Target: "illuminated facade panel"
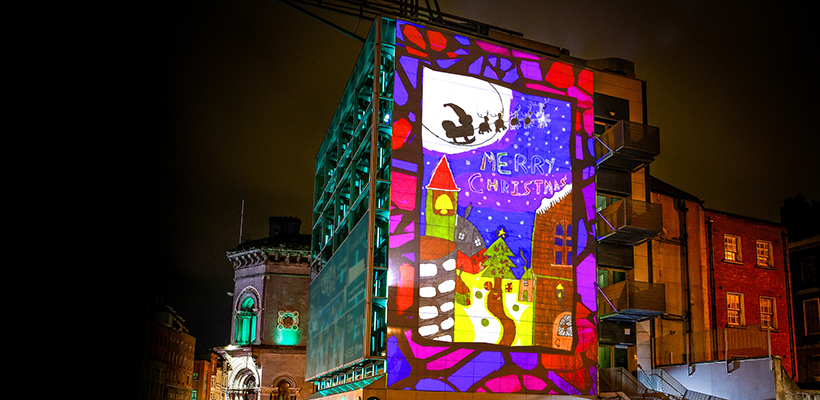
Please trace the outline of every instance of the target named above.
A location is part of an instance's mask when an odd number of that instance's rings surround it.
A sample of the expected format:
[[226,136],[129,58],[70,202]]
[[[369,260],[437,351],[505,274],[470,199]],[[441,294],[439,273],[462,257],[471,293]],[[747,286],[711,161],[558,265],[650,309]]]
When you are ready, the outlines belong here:
[[396,25],[392,122],[388,287],[387,388],[392,389],[465,392],[597,394],[597,353],[594,226],[595,176],[591,71],[531,53],[399,20]]
[[314,261],[310,308],[314,316],[308,335],[308,374],[321,393],[333,394],[343,383],[383,379],[388,390],[560,394],[597,394],[596,256],[595,251],[595,175],[592,71],[540,55],[402,21],[380,18],[375,22],[317,157],[312,250]]

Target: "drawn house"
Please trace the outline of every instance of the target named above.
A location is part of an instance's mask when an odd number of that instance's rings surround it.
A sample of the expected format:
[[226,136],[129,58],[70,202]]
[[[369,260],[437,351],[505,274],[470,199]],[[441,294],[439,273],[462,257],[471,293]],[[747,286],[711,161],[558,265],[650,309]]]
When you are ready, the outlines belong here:
[[533,325],[533,345],[566,350],[570,350],[573,336],[572,301],[575,292],[574,285],[572,260],[571,185],[567,185],[550,198],[544,200],[536,213],[533,236],[532,271],[535,282],[535,307],[540,311],[534,315]]

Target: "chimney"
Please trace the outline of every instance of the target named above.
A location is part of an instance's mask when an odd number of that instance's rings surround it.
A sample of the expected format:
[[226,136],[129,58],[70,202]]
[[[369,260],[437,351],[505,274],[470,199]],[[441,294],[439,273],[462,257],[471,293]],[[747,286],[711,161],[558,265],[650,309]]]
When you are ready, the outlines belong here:
[[299,234],[300,232],[301,220],[297,218],[291,217],[269,217],[269,236],[273,237],[279,234]]

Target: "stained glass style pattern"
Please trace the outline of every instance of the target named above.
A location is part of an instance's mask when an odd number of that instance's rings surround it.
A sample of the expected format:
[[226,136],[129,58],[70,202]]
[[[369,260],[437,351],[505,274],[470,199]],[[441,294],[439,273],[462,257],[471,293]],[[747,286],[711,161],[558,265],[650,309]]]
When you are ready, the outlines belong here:
[[393,93],[390,189],[387,336],[387,388],[433,391],[597,395],[597,341],[594,220],[595,206],[592,71],[551,58],[407,22],[397,20]]

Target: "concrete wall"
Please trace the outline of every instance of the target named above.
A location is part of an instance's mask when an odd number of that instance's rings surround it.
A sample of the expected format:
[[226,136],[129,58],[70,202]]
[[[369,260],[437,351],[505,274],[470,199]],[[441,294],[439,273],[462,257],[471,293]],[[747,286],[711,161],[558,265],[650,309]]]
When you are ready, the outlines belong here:
[[727,364],[723,361],[695,364],[691,367],[694,372],[690,375],[686,365],[661,368],[671,375],[687,389],[731,400],[767,400],[776,398],[776,389],[774,372],[771,368],[770,360],[766,359],[737,360],[729,364],[730,373],[727,373]]

